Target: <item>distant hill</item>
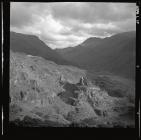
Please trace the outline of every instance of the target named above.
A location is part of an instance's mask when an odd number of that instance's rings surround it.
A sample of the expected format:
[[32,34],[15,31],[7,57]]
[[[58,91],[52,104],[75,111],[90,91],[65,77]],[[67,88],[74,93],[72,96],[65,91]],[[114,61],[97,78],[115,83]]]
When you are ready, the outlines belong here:
[[130,32],[126,32],[117,34],[110,37],[107,37],[103,39],[94,37],[89,38],[86,40],[81,44],[75,47],[73,47],[62,49],[58,49],[56,50],[60,55],[61,53],[62,57],[68,61],[77,63],[78,66],[86,69],[91,71],[95,71],[108,72],[124,77],[131,79],[135,79],[135,62],[136,38],[136,34],[135,30]]
[[44,58],[48,60],[51,60],[59,64],[68,64],[68,62],[61,57],[58,53],[50,48],[42,41],[36,36],[32,35],[28,35],[19,33],[11,32],[10,35],[10,49],[15,52],[20,52],[28,54],[35,56],[39,56]]

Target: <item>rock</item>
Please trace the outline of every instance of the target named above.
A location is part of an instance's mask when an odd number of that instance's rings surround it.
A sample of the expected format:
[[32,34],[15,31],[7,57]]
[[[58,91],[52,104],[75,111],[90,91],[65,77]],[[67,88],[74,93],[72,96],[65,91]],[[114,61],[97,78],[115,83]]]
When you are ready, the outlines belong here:
[[79,83],[76,84],[79,86],[87,86],[88,85],[87,80],[86,78],[82,77],[81,76]]
[[88,103],[84,102],[80,103],[81,104],[77,107],[76,107],[75,111],[69,112],[68,116],[68,120],[71,120],[73,122],[79,122],[87,118],[92,118],[97,116],[90,105]]
[[[102,126],[108,126],[108,124],[103,124],[112,118],[113,122],[117,122],[112,126],[119,125],[120,127],[124,126],[122,122],[126,122],[126,125],[133,126],[134,122],[133,114],[134,110],[134,106],[131,101],[126,99],[122,98],[110,96],[107,92],[103,90],[99,87],[95,85],[90,81],[86,77],[85,71],[71,66],[64,66],[58,65],[50,61],[40,58],[36,57],[28,57],[24,54],[15,53],[11,52],[10,61],[10,96],[9,100],[10,104],[10,120],[15,120],[19,124],[23,126],[26,121],[32,122],[31,124],[35,126],[61,126],[73,124],[76,126],[85,126],[92,127],[92,125],[98,127],[99,123]],[[20,123],[20,120],[26,116],[24,121]],[[129,108],[129,101],[131,105]]]

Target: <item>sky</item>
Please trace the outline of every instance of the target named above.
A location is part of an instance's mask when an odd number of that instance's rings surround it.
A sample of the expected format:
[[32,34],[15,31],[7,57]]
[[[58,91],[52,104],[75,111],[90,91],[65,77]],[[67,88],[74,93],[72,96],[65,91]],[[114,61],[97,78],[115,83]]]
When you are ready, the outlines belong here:
[[72,47],[77,45],[81,43],[85,40],[90,37],[98,37],[102,38],[123,32],[136,30],[136,3],[114,3],[92,2],[59,2],[51,3],[19,2],[11,2],[10,7],[10,30],[15,32],[27,34],[36,35],[50,47],[53,49],[58,48]]

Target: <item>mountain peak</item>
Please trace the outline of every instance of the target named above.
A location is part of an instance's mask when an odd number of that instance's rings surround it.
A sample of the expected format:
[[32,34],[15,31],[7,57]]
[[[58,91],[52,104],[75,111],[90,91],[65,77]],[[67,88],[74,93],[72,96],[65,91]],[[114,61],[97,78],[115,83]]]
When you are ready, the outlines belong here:
[[82,44],[84,44],[90,42],[94,42],[102,40],[101,38],[95,37],[90,37],[86,39]]
[[89,38],[86,40],[81,44],[68,50],[60,50],[60,53],[63,57],[65,59],[72,62],[76,62],[79,66],[88,70],[103,71],[105,71],[113,73],[123,77],[130,78],[134,79],[135,77],[135,48],[136,36],[135,31],[131,31],[129,32],[125,32],[114,35],[110,37],[104,38],[103,39],[94,37]]

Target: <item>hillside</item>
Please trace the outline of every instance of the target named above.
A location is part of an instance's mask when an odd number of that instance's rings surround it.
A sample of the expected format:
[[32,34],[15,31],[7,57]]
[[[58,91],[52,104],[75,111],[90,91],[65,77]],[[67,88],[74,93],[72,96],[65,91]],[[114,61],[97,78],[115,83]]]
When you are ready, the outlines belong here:
[[67,60],[67,61],[74,62],[80,67],[91,71],[97,71],[102,73],[107,72],[112,73],[110,74],[116,75],[130,79],[134,80],[135,78],[135,63],[136,37],[136,33],[137,32],[133,31],[131,32],[127,32],[114,35],[113,36],[102,39],[93,37],[89,38],[79,45],[74,47],[62,49],[57,49],[56,51],[60,54],[61,54],[63,58]]
[[15,52],[19,52],[24,53],[31,55],[38,56],[42,57],[48,60],[51,60],[59,64],[72,64],[70,63],[69,63],[60,56],[57,52],[53,50],[49,47],[42,41],[36,36],[32,35],[28,35],[19,33],[11,32],[10,35],[10,49]]
[[59,65],[53,62],[40,57],[17,53],[10,51],[10,97],[9,101],[10,105],[10,110],[9,119],[11,125],[22,126],[28,126],[63,127],[126,127],[134,127],[135,125],[134,111],[135,111],[134,105],[134,101],[135,93],[129,94],[130,88],[125,86],[121,83],[116,80],[111,80],[107,77],[102,77],[97,75],[96,77],[92,76],[84,70],[71,66]]

